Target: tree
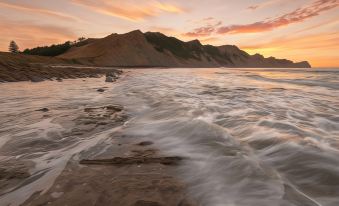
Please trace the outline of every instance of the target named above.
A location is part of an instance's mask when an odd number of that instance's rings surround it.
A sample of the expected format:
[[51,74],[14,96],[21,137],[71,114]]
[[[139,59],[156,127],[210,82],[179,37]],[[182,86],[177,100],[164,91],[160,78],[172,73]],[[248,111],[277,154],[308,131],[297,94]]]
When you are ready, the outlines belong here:
[[22,52],[25,54],[32,55],[49,56],[57,56],[64,53],[69,49],[72,47],[72,43],[69,41],[66,42],[62,44],[56,44],[58,45],[52,44],[54,45],[48,46],[38,47],[30,49],[26,49]]
[[15,41],[12,40],[9,45],[9,51],[12,53],[18,53],[19,52],[19,48]]
[[78,42],[81,42],[87,39],[84,37],[80,37],[79,39],[78,37]]

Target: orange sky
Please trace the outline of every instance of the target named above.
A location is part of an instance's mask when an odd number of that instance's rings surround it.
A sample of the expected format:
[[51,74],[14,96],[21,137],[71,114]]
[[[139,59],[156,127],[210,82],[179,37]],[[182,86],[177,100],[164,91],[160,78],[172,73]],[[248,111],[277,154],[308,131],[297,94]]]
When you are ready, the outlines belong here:
[[205,44],[221,45],[228,44],[234,44],[252,54],[260,53],[267,57],[272,56],[279,58],[286,58],[296,61],[308,60],[315,67],[339,67],[339,0],[241,0],[237,1],[229,0],[212,0],[206,1],[198,0],[66,0],[0,0],[0,50],[7,51],[9,40],[15,40],[21,49],[73,40],[81,36],[88,37],[103,37],[111,33],[123,33],[137,29],[144,31],[158,31],[186,40],[199,39]]

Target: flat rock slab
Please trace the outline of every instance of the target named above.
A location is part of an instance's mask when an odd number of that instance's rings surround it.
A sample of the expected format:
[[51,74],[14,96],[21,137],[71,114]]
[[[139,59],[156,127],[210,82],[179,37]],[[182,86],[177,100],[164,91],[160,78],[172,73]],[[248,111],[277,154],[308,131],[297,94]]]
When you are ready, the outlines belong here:
[[107,167],[107,165],[102,165],[80,166],[75,162],[69,164],[57,179],[52,187],[44,194],[37,194],[33,196],[22,205],[25,206],[39,206],[43,205],[56,206],[64,205],[75,206],[101,206],[105,205],[120,206],[196,206],[189,201],[185,192],[186,185],[172,175],[176,167],[160,164],[146,164],[138,165],[130,164],[117,167]]
[[95,159],[91,160],[87,159],[80,160],[80,164],[91,164],[110,165],[120,165],[139,164],[143,164],[158,163],[166,165],[177,165],[184,158],[177,156],[170,156],[166,157],[116,157],[109,159]]

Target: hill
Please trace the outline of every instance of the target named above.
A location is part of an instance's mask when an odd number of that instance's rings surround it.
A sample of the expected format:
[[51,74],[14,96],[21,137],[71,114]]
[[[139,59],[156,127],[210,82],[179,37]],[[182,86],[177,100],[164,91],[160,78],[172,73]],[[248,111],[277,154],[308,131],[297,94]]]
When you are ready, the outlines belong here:
[[232,45],[219,46],[203,45],[197,40],[185,42],[173,37],[169,37],[161,33],[155,32],[149,32],[143,33],[138,30],[124,34],[112,34],[106,37],[99,39],[94,39],[83,45],[71,48],[64,53],[58,56],[63,59],[75,60],[83,64],[99,66],[136,67],[278,67],[293,68],[291,67],[307,68],[311,67],[307,61],[295,63],[285,59],[277,59],[273,57],[265,58],[261,54],[251,55]]

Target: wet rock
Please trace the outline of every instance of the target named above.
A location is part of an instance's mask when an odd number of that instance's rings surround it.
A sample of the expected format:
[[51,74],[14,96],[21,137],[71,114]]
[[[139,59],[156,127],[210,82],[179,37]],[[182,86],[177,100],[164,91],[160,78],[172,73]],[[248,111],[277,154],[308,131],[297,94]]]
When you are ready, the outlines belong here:
[[108,106],[88,108],[85,108],[84,111],[88,113],[93,112],[98,112],[107,110],[105,111],[109,113],[121,112],[123,109],[123,107],[119,105],[108,105]]
[[98,92],[104,92],[105,90],[101,88],[97,89]]
[[107,72],[106,74],[106,78],[107,77],[117,78],[117,76],[115,72]]
[[98,74],[91,74],[90,73],[89,78],[99,78],[101,76]]
[[134,206],[163,206],[163,205],[157,202],[151,201],[141,200],[136,201],[133,205]]
[[35,76],[33,76],[32,78],[31,76],[31,80],[30,78],[31,82],[41,82],[45,80],[41,77]]
[[[22,179],[26,178],[30,176],[29,172],[29,168],[22,162],[15,161],[13,160],[9,161],[1,162],[0,169],[0,183],[4,181],[15,179]],[[0,188],[2,187],[1,185]]]
[[105,82],[114,82],[115,80],[113,77],[109,76],[107,76]]
[[99,122],[98,121],[97,126],[103,125],[107,125],[109,123],[107,122]]
[[27,172],[29,171],[25,168],[17,168],[14,166],[10,167],[4,168],[0,168],[0,179],[20,179],[29,177],[31,175]]
[[154,143],[151,141],[143,141],[139,143],[136,145],[142,146],[146,146],[151,145]]
[[116,81],[119,77],[119,75],[123,72],[120,70],[116,70],[108,72],[106,74],[106,80],[104,81],[108,82],[112,82]]
[[50,110],[47,108],[42,108],[35,111],[47,112]]
[[119,105],[111,105],[104,107],[108,110],[119,112],[123,110],[123,107]]
[[130,151],[133,152],[133,157],[152,157],[159,151],[155,149],[148,149],[146,150],[134,150]]
[[84,159],[80,161],[80,164],[104,165],[121,165],[140,164],[145,164],[158,163],[166,165],[177,165],[184,158],[177,156],[169,156],[165,157],[116,157],[109,159],[94,159],[92,160],[88,159]]
[[84,108],[84,112],[88,112],[87,113],[95,111],[96,108]]
[[94,120],[88,119],[87,120],[83,120],[82,123],[85,125],[96,124],[97,122],[97,121],[93,119]]

